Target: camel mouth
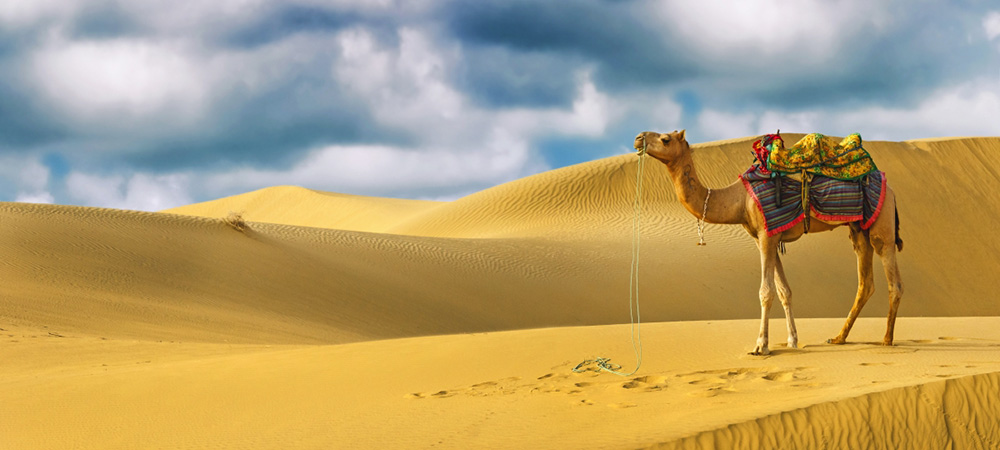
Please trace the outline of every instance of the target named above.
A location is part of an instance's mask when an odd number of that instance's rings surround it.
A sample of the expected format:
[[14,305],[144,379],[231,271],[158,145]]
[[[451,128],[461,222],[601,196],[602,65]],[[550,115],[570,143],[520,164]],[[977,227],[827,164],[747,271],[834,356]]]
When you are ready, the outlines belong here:
[[638,135],[637,135],[634,141],[634,148],[638,151],[642,151],[645,145],[645,141],[644,134],[640,134]]

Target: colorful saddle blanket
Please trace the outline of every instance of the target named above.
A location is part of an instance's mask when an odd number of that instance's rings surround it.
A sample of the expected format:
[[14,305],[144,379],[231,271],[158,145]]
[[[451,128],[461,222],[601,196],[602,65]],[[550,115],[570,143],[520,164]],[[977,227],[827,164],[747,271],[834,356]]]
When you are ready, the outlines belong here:
[[[815,175],[809,185],[809,206],[813,216],[823,221],[840,222],[860,222],[862,229],[869,229],[881,211],[885,197],[886,178],[883,172],[875,170],[853,181],[840,180],[821,175]],[[805,219],[805,214],[802,204],[802,183],[784,176],[779,184],[775,182],[776,174],[755,164],[741,175],[741,179],[765,218],[765,226],[769,236],[786,231]],[[781,192],[780,199],[775,196],[779,185]]]
[[849,135],[838,144],[833,140],[817,132],[805,136],[790,148],[785,148],[780,134],[769,134],[754,143],[754,153],[760,163],[766,163],[765,172],[794,173],[806,172],[840,180],[857,180],[878,169],[869,154],[863,147],[861,136],[856,133]]

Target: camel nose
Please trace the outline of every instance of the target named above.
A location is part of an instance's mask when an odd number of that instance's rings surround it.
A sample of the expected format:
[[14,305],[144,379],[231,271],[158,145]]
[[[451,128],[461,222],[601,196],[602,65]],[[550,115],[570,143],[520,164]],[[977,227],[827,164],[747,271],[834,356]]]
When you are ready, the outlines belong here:
[[644,147],[645,139],[645,134],[647,133],[639,133],[636,137],[634,141],[634,147],[636,150],[640,150]]

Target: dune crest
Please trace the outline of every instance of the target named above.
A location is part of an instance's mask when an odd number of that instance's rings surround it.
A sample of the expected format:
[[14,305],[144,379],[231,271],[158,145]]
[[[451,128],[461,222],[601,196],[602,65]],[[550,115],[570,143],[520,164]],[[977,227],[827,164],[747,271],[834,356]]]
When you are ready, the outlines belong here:
[[369,197],[318,191],[295,186],[276,186],[225,198],[169,209],[162,212],[184,215],[214,218],[224,218],[231,212],[240,213],[248,221],[356,231],[383,232],[408,218],[439,206],[441,202]]

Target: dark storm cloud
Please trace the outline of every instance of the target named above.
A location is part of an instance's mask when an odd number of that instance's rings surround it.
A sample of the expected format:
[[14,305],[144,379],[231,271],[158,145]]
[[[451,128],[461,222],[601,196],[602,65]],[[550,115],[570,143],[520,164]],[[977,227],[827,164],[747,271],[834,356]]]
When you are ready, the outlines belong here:
[[366,110],[366,106],[345,97],[340,93],[291,85],[249,99],[237,98],[220,108],[218,119],[195,135],[186,135],[145,143],[143,149],[115,159],[144,170],[161,171],[183,170],[188,167],[211,170],[234,165],[264,166],[277,169],[289,167],[311,150],[330,143],[349,144],[375,141],[392,143],[393,139],[381,139],[382,136],[393,136],[398,141],[399,133],[387,133],[377,126]]
[[[658,37],[661,33],[637,18],[635,11],[614,3],[590,1],[534,2],[521,0],[513,1],[456,2],[446,13],[445,20],[450,31],[473,52],[481,51],[479,46],[493,52],[496,47],[510,48],[515,53],[534,55],[548,55],[560,63],[553,70],[543,65],[538,72],[543,80],[559,73],[570,74],[576,69],[597,66],[596,78],[606,85],[621,89],[636,85],[660,85],[691,78],[701,72],[684,53],[683,48],[665,46]],[[524,82],[508,86],[516,97],[519,87],[526,87]],[[487,83],[494,80],[482,77]]]
[[244,47],[254,47],[273,42],[297,33],[320,32],[333,32],[360,22],[361,18],[355,13],[333,10],[314,6],[294,5],[279,5],[256,17],[250,22],[225,33],[220,39],[222,44]]
[[[829,64],[801,72],[793,70],[789,75],[771,77],[765,72],[747,74],[753,82],[739,88],[760,104],[796,109],[820,105],[847,107],[875,104],[885,106],[911,106],[922,100],[936,88],[966,81],[971,78],[995,73],[998,67],[997,54],[987,41],[970,39],[970,33],[975,33],[979,25],[968,18],[980,16],[963,11],[961,15],[949,8],[935,4],[936,8],[911,8],[899,11],[884,30],[864,30],[846,38],[839,52],[833,55]],[[795,66],[794,55],[782,55],[777,58],[785,66]]]
[[95,2],[84,5],[74,18],[70,26],[70,34],[76,38],[85,39],[94,39],[111,38],[129,35],[139,35],[150,30],[145,28],[116,3],[110,2]]
[[69,138],[70,134],[46,115],[45,110],[37,106],[30,95],[26,94],[15,85],[8,85],[0,80],[0,151],[7,153],[26,151],[32,148]]
[[471,98],[489,108],[496,108],[520,106],[533,107],[568,107],[575,97],[577,88],[574,70],[582,67],[584,62],[580,58],[569,55],[545,52],[520,51],[499,46],[482,46],[466,53],[458,78],[457,87],[467,93]]
[[[499,53],[503,62],[548,58],[559,63],[554,71],[551,64],[535,63],[536,71],[523,71],[531,77],[501,76],[488,69],[469,69],[469,91],[490,93],[488,97],[493,104],[528,102],[550,93],[551,102],[564,97],[550,87],[563,84],[573,69],[594,66],[600,87],[614,91],[686,87],[715,105],[728,104],[796,108],[825,104],[846,106],[887,102],[907,104],[920,99],[926,89],[967,79],[970,74],[989,74],[997,69],[996,52],[984,40],[970,42],[969,32],[979,27],[977,20],[990,9],[983,1],[959,5],[898,3],[890,8],[890,20],[881,28],[844,29],[841,45],[833,49],[793,46],[778,54],[768,47],[712,50],[729,58],[703,58],[703,44],[675,33],[676,26],[664,21],[661,28],[643,17],[650,4],[591,1],[551,2],[505,1],[454,3],[445,18],[451,32],[476,54]],[[835,51],[822,67],[810,62],[810,54]],[[781,23],[760,22],[760,33],[782,33]],[[727,33],[724,29],[705,29],[705,33]],[[821,17],[803,17],[799,20],[825,20]]]

